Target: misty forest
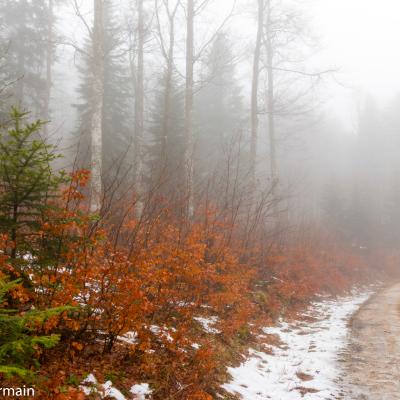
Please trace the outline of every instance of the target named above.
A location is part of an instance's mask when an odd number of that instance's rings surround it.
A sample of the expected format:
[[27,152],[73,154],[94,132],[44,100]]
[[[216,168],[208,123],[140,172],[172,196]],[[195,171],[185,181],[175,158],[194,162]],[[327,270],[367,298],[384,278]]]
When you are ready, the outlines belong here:
[[400,313],[400,91],[398,46],[400,13],[397,1],[267,0],[0,0],[0,397],[51,399],[259,400],[400,399]]

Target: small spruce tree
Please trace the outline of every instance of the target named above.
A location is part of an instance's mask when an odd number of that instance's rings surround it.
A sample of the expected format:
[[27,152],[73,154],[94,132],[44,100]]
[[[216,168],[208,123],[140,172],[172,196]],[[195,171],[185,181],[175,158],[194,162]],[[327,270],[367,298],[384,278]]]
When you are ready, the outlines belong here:
[[7,252],[10,257],[12,265],[23,279],[27,279],[24,273],[24,265],[33,258],[38,247],[39,235],[37,234],[41,229],[46,210],[51,206],[49,202],[57,197],[60,184],[67,180],[64,171],[56,174],[52,171],[51,164],[59,156],[55,154],[53,146],[40,139],[39,132],[44,123],[40,120],[30,123],[26,121],[27,113],[21,111],[17,108],[12,108],[10,115],[10,128],[4,132],[0,132],[0,233],[7,235],[12,244],[8,247]]

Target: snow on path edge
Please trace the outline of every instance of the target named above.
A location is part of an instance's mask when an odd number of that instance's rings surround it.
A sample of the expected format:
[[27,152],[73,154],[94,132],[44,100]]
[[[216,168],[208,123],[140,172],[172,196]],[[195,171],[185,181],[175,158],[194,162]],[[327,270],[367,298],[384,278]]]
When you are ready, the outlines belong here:
[[362,292],[354,291],[350,296],[314,302],[303,315],[316,318],[316,322],[286,322],[281,320],[277,326],[262,329],[267,334],[277,334],[285,346],[273,347],[273,353],[269,354],[251,349],[247,360],[238,367],[228,369],[233,380],[221,386],[228,392],[238,394],[245,400],[263,400],[267,399],[280,400],[324,400],[337,398],[341,391],[339,383],[341,370],[338,360],[341,350],[345,348],[348,338],[348,330],[347,323],[354,312],[373,294],[374,290],[370,289]]

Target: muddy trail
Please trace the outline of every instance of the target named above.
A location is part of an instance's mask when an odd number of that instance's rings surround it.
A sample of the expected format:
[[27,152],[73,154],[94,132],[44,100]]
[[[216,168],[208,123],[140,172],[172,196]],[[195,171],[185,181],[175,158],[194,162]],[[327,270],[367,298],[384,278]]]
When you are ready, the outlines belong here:
[[400,399],[400,283],[383,289],[368,300],[350,320],[350,337],[348,346],[344,352],[342,360],[344,373],[343,390],[343,399],[354,400],[393,400]]

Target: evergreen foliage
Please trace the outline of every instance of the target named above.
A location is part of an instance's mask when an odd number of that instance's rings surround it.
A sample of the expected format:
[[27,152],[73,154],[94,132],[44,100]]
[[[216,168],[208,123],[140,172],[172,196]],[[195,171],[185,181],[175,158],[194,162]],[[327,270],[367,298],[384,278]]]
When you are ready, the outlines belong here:
[[[106,0],[104,4],[104,14],[102,35],[104,54],[104,68],[103,85],[104,89],[102,130],[103,134],[103,148],[108,150],[103,155],[104,171],[109,170],[108,166],[115,165],[115,161],[125,157],[128,150],[132,145],[132,139],[133,123],[132,119],[133,111],[133,103],[132,96],[133,86],[125,56],[126,52],[122,47],[124,38],[122,36],[121,29],[114,17],[112,1]],[[86,160],[90,160],[90,125],[93,101],[93,44],[89,38],[85,45],[85,54],[78,65],[78,69],[81,79],[78,91],[80,100],[75,106],[78,112],[78,125],[75,133],[81,137],[80,156],[81,165],[88,167]]]
[[195,104],[196,126],[196,172],[201,177],[205,177],[207,173],[212,173],[221,159],[221,155],[226,151],[234,137],[238,135],[243,119],[244,112],[240,87],[236,79],[235,57],[226,34],[220,33],[216,37],[204,62],[205,68],[203,75],[204,86],[199,92]]
[[[348,203],[347,205],[346,199],[343,198],[343,191],[339,184],[335,178],[331,178],[325,185],[323,189],[322,197],[321,202],[321,207],[325,221],[328,224],[334,228],[336,233],[344,233],[347,227],[346,222]],[[345,233],[348,235],[348,232]]]
[[48,319],[68,310],[68,307],[62,307],[50,309],[43,311],[33,310],[21,313],[8,307],[7,298],[11,291],[20,286],[20,280],[10,281],[0,277],[0,374],[4,374],[7,378],[16,375],[22,378],[30,378],[32,375],[31,366],[38,367],[38,358],[41,348],[48,349],[52,348],[59,342],[60,338],[59,334],[43,335],[39,335],[38,333],[43,325]]
[[43,112],[46,89],[45,73],[46,53],[46,44],[50,38],[47,37],[48,31],[49,11],[47,2],[44,0],[3,0],[0,4],[0,16],[3,33],[0,39],[5,49],[5,61],[3,72],[10,80],[15,81],[12,88],[14,100],[23,103],[37,115]]
[[17,108],[12,108],[10,115],[11,127],[4,132],[0,132],[0,233],[6,234],[12,242],[12,247],[9,254],[15,266],[21,273],[27,258],[32,258],[36,250],[35,245],[37,240],[35,235],[41,228],[45,218],[45,211],[51,207],[51,203],[57,196],[57,191],[61,183],[66,181],[66,175],[62,172],[54,174],[50,164],[59,157],[54,151],[54,146],[48,144],[40,139],[39,132],[44,123],[39,120],[31,123],[26,121],[27,113],[22,112]]
[[[184,133],[184,122],[183,118],[184,110],[184,99],[183,92],[179,86],[176,77],[173,78],[170,100],[168,122],[166,128],[167,138],[163,138],[163,122],[164,116],[166,82],[164,77],[159,79],[155,98],[150,115],[151,119],[150,132],[151,136],[147,147],[148,161],[149,181],[154,180],[164,180],[168,177],[168,182],[163,185],[163,192],[170,192],[170,189],[176,190],[176,185],[182,184],[184,178],[183,173],[183,158],[185,142]],[[163,141],[166,140],[166,145],[165,154],[163,154]]]

